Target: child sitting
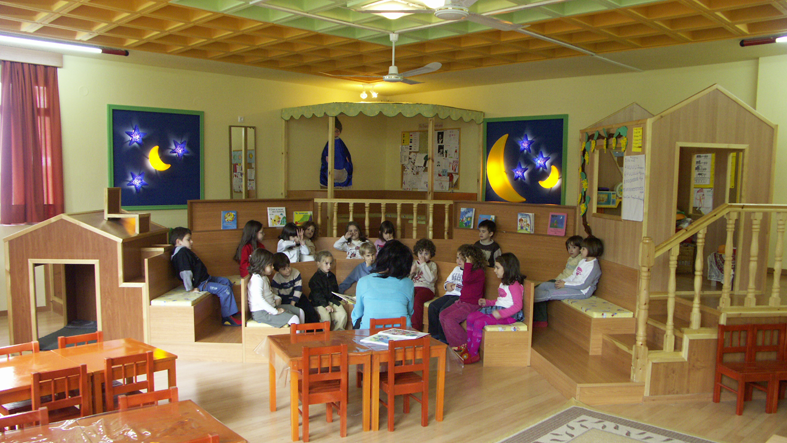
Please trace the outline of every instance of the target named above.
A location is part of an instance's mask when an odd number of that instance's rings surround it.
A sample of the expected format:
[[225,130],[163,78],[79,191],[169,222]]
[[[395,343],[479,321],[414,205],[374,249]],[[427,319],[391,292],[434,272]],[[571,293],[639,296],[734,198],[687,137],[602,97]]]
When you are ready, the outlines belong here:
[[170,234],[170,241],[175,247],[171,259],[176,275],[183,281],[186,291],[205,291],[218,296],[220,300],[222,321],[225,326],[241,326],[240,320],[232,317],[238,313],[237,305],[232,288],[232,282],[224,277],[214,277],[210,276],[205,266],[198,257],[191,249],[193,245],[191,230],[184,227],[175,227]]
[[273,254],[265,249],[256,249],[250,258],[249,272],[251,277],[248,283],[248,301],[252,319],[259,323],[264,323],[278,328],[290,324],[304,323],[304,311],[290,304],[282,304],[282,298],[272,292],[268,277],[274,272],[273,261]]
[[304,230],[297,227],[294,223],[290,222],[285,224],[279,237],[279,241],[277,245],[277,252],[286,254],[288,257],[291,263],[300,262],[302,255],[308,255],[310,251],[303,241],[304,239]]
[[241,240],[238,246],[233,260],[239,263],[239,273],[242,278],[248,275],[249,258],[254,251],[259,248],[266,249],[262,243],[264,236],[263,226],[261,222],[254,220],[249,220],[244,227]]
[[347,254],[346,259],[361,259],[362,257],[359,250],[361,244],[367,242],[367,238],[363,234],[358,223],[351,221],[348,222],[345,235],[338,240],[333,246],[338,250],[343,251]]
[[302,294],[302,278],[298,269],[291,268],[289,259],[285,253],[277,253],[273,255],[273,269],[278,272],[272,278],[271,285],[273,293],[281,298],[283,304],[289,304],[297,307],[304,311],[306,321],[309,323],[318,323],[320,318],[316,311],[307,297]]
[[467,341],[467,333],[461,324],[466,320],[468,314],[479,309],[478,301],[484,294],[486,260],[482,251],[474,246],[468,245],[461,245],[458,252],[463,256],[465,263],[463,269],[461,293],[459,299],[439,314],[439,319],[446,342],[453,347],[459,347]]
[[360,246],[360,252],[364,262],[357,265],[343,282],[339,286],[338,292],[344,294],[348,290],[361,278],[370,274],[376,257],[376,250],[374,245],[368,242],[366,242]]
[[307,247],[310,253],[306,255],[301,254],[301,261],[306,262],[310,261],[314,261],[316,250],[313,241],[317,239],[318,233],[318,228],[315,222],[309,221],[304,223],[302,227],[304,231],[303,242]]
[[317,253],[315,259],[317,263],[318,270],[311,278],[309,282],[311,300],[320,318],[320,322],[329,321],[332,323],[332,330],[344,330],[347,322],[347,314],[340,302],[342,300],[331,292],[338,292],[338,285],[335,274],[330,271],[334,261],[330,252],[324,250]]
[[423,331],[423,308],[425,303],[434,298],[435,283],[437,279],[437,265],[430,260],[436,253],[436,248],[434,243],[428,239],[419,239],[414,246],[414,253],[418,259],[413,262],[411,273],[411,278],[414,283],[414,311],[411,320],[413,328],[419,331]]
[[603,243],[597,237],[589,237],[581,241],[580,254],[582,258],[578,264],[573,275],[565,279],[554,282],[544,282],[535,289],[534,302],[542,302],[550,300],[575,299],[585,299],[590,297],[596,289],[601,274],[601,270],[597,258],[603,254]]
[[396,238],[395,235],[395,227],[391,221],[386,220],[381,223],[379,230],[379,238],[373,243],[376,248],[376,252],[379,252],[381,248],[385,245],[385,243]]
[[496,231],[496,223],[491,220],[485,220],[480,222],[478,226],[479,236],[479,240],[472,245],[482,250],[487,261],[489,267],[494,267],[495,259],[501,255],[502,251],[498,243],[497,243],[492,239]]
[[388,241],[379,253],[374,268],[373,273],[359,280],[356,295],[356,302],[351,317],[354,324],[360,329],[370,329],[371,319],[378,319],[406,317],[406,326],[410,328],[413,309],[413,294],[414,290],[413,281],[409,278],[413,257],[413,253],[407,246],[396,240]]
[[[554,280],[550,280],[550,282],[555,282],[558,280],[564,280],[572,275],[582,257],[581,258],[580,252],[582,237],[578,235],[570,236],[566,241],[566,248],[569,256],[565,268]],[[547,307],[546,302],[543,302],[534,304],[534,327],[545,327],[547,319]]]
[[462,289],[462,279],[465,260],[463,255],[457,252],[456,259],[457,266],[451,272],[444,283],[445,294],[435,300],[430,304],[427,312],[429,321],[428,326],[428,331],[431,336],[445,343],[445,339],[439,319],[439,314],[458,300]]
[[484,326],[489,325],[507,325],[524,319],[524,315],[522,310],[523,304],[524,289],[523,285],[525,277],[520,273],[520,264],[516,256],[510,253],[503,253],[496,259],[494,271],[497,277],[502,280],[498,290],[499,297],[493,302],[482,298],[477,301],[482,308],[478,311],[469,313],[466,321],[468,338],[466,344],[459,350],[465,364],[474,363],[480,361],[479,349],[483,336]]

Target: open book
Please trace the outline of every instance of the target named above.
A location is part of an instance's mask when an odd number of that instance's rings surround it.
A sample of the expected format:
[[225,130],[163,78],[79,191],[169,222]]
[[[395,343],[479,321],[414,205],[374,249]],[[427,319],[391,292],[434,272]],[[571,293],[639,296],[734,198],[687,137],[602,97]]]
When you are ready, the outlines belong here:
[[388,342],[392,340],[403,340],[420,338],[430,334],[412,330],[399,329],[393,328],[395,329],[390,329],[379,332],[374,335],[361,339],[361,343],[368,344],[378,344],[387,346]]
[[342,300],[347,302],[351,304],[355,304],[356,300],[355,296],[333,292],[331,292],[335,295],[342,299]]

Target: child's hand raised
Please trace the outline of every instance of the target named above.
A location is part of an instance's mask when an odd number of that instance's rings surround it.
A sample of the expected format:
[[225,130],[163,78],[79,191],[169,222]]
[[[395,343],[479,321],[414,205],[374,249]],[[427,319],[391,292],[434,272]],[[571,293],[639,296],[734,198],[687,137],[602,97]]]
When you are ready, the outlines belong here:
[[486,306],[486,299],[482,298],[478,300],[478,304],[483,307]]
[[450,293],[450,291],[454,291],[456,287],[456,284],[452,283],[448,283],[447,285],[446,283],[446,288]]

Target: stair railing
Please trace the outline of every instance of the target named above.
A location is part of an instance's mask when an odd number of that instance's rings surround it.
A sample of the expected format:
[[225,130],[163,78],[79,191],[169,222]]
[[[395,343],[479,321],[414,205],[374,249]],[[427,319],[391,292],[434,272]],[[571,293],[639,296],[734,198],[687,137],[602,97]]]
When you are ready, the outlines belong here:
[[[780,278],[783,260],[785,223],[787,219],[787,205],[761,204],[724,204],[694,222],[687,228],[679,231],[656,247],[648,236],[642,239],[640,254],[640,283],[637,307],[637,327],[631,375],[633,381],[644,381],[648,359],[647,336],[647,325],[650,296],[651,271],[657,258],[669,252],[669,273],[667,287],[667,318],[665,329],[663,350],[669,352],[674,351],[675,343],[674,318],[675,300],[677,295],[693,295],[690,328],[694,330],[701,328],[701,297],[705,294],[720,294],[715,291],[701,291],[705,263],[704,256],[705,237],[709,226],[722,217],[726,217],[726,235],[722,289],[718,309],[723,310],[731,307],[731,295],[745,295],[743,307],[756,307],[756,279],[761,265],[767,266],[767,259],[759,260],[759,242],[763,230],[761,224],[764,213],[773,213],[776,221],[776,241],[773,284],[767,305],[759,308],[780,308]],[[694,290],[690,292],[676,292],[676,276],[680,243],[696,235],[696,256],[694,264]],[[750,224],[751,240],[749,246],[747,289],[740,290],[741,281],[736,279],[733,289],[732,281],[735,244],[734,236],[737,224],[741,233],[746,229],[747,213]],[[737,238],[737,249],[743,251],[743,234]],[[739,259],[735,264],[735,275],[743,265]],[[770,225],[765,230],[766,235]]]

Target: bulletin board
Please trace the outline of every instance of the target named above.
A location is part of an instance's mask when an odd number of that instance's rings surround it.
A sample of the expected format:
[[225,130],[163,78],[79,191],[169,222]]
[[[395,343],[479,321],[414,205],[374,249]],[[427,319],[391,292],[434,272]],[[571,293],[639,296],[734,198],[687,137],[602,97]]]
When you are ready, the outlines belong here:
[[451,191],[459,186],[459,164],[461,140],[461,132],[459,128],[434,130],[434,171],[429,171],[428,146],[428,131],[403,131],[400,152],[400,159],[403,190],[418,191],[428,191],[429,173],[434,173],[434,191],[439,192]]

